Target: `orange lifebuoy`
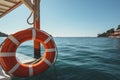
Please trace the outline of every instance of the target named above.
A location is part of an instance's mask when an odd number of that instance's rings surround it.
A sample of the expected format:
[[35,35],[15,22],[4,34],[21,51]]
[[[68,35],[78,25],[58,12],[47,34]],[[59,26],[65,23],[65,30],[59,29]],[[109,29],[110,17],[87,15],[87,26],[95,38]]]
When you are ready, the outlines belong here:
[[[52,37],[52,36],[47,33],[43,31],[34,29],[35,28],[31,28],[29,29],[28,29],[21,31],[9,36],[5,41],[1,48],[0,55],[0,62],[3,68],[8,74],[18,77],[26,77],[36,75],[41,73],[48,69],[50,65],[52,65],[55,61],[57,53],[57,49],[54,41]],[[36,40],[41,43],[42,43],[45,49],[45,53],[44,53],[42,58],[38,63],[32,64],[27,64],[19,63],[21,62],[17,61],[16,56],[16,50],[20,44],[28,40],[33,40],[31,39]]]

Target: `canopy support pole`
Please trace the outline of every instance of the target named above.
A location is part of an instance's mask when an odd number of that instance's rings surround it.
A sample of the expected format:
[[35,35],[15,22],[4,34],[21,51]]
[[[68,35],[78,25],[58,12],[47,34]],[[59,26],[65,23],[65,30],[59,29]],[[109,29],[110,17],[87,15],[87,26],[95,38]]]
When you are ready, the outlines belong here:
[[[40,0],[33,0],[33,4],[31,1],[32,0],[21,0],[33,13],[33,18],[34,24],[33,25],[35,29],[40,29]],[[34,58],[38,59],[39,58],[41,57],[41,47],[39,42],[35,40],[34,41]]]
[[[34,0],[34,28],[36,29],[40,29],[40,0]],[[34,58],[38,58],[37,59],[41,57],[41,48],[40,50],[41,47],[39,42],[35,40],[34,41]]]

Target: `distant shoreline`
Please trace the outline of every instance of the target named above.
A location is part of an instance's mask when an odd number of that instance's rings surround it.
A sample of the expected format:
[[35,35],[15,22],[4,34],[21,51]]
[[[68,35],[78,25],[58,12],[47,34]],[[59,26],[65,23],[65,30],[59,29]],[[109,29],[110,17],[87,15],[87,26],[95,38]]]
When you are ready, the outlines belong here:
[[97,38],[98,37],[105,37],[116,38],[120,38],[120,25],[118,25],[118,27],[116,29],[112,28],[102,33],[98,34]]
[[0,37],[8,37],[8,34],[7,34],[0,32]]

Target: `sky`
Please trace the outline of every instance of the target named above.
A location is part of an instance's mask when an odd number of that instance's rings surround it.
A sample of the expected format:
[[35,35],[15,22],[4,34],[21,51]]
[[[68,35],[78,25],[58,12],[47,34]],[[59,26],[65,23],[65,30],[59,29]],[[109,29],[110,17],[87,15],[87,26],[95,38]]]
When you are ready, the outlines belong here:
[[[47,32],[55,37],[96,37],[98,33],[100,33],[104,32],[109,29],[113,28],[117,28],[117,27],[120,23],[120,0],[41,0],[40,7],[40,21],[41,27],[40,25],[41,30],[43,30]],[[24,4],[22,5],[11,12],[5,16],[0,19],[0,31],[8,34],[12,34],[21,30],[23,30],[32,27],[32,25],[28,25],[26,21],[31,12],[30,11]],[[29,21],[32,22],[32,19]]]

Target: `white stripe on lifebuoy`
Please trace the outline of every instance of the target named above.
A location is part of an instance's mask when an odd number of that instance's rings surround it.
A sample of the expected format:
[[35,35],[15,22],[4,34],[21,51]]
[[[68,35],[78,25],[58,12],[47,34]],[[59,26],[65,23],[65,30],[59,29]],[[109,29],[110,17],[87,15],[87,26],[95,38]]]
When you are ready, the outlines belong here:
[[6,52],[8,53],[0,53],[0,57],[8,57],[15,56],[15,53],[10,53]]
[[19,68],[20,64],[18,63],[9,71],[7,72],[10,74],[11,74],[17,70]]
[[11,40],[11,41],[17,45],[21,44],[20,43],[14,36],[11,35],[7,37]]
[[46,44],[51,40],[51,36],[50,36],[43,42]]
[[33,76],[33,69],[32,65],[29,65],[29,76]]
[[49,61],[49,60],[45,58],[44,61],[44,62],[50,66],[53,64]]
[[32,39],[35,40],[36,38],[36,32],[34,28],[32,30]]

